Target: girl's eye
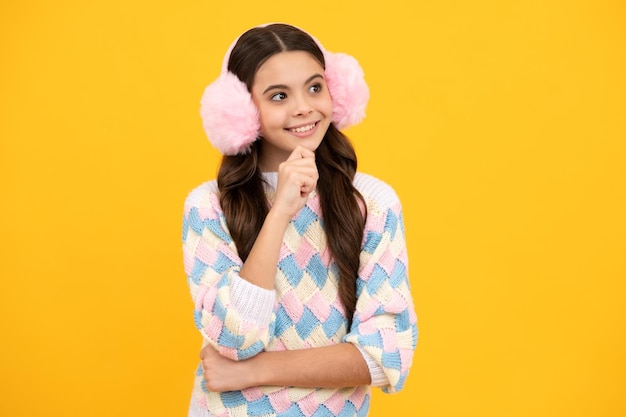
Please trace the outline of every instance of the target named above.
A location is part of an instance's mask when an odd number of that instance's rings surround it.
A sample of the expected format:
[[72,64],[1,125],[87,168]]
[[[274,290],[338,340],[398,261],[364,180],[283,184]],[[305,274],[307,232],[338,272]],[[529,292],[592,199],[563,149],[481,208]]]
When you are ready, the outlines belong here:
[[274,94],[270,97],[270,100],[275,101],[281,101],[283,100],[287,97],[285,93],[281,92]]
[[318,93],[322,91],[322,87],[321,84],[313,84],[309,89],[310,92],[313,93]]

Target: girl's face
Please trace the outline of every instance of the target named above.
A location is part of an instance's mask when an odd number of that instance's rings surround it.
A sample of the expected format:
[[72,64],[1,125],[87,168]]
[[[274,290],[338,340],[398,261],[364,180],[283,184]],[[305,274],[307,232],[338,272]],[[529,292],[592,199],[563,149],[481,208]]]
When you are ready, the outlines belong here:
[[260,166],[263,171],[276,171],[279,164],[287,158],[298,144],[314,152],[321,142],[331,122],[333,108],[331,98],[326,85],[323,68],[313,56],[303,51],[288,51],[274,55],[261,65],[256,73],[252,87],[252,99],[259,110],[262,139],[262,151],[260,159]]

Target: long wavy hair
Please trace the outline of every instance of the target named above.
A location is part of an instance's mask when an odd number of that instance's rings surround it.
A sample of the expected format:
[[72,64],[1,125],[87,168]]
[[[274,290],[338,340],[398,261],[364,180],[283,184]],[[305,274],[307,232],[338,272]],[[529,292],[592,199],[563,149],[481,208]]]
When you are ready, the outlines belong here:
[[[360,260],[360,253],[366,215],[364,198],[352,184],[357,168],[357,158],[353,147],[348,138],[331,123],[321,143],[315,153],[319,177],[317,188],[320,200],[328,247],[339,274],[338,292],[350,325],[356,305],[356,282]],[[269,211],[269,204],[265,195],[263,180],[258,164],[262,148],[262,141],[255,141],[249,153],[223,157],[218,173],[218,187],[220,191],[220,200],[230,232],[242,260],[246,260]],[[229,58],[228,69],[247,85],[250,92],[258,68],[273,55],[285,51],[304,51],[309,53],[325,68],[324,55],[314,40],[306,33],[292,26],[281,24],[275,24],[251,29],[242,35],[234,47]]]

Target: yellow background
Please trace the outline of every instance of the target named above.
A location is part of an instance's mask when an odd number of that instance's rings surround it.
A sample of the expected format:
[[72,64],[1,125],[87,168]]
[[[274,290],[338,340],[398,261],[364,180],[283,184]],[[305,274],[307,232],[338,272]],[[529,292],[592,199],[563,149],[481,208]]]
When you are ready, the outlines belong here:
[[139,0],[49,1],[4,1],[0,7],[0,330],[0,416],[183,416],[186,412],[200,341],[193,324],[192,307],[183,271],[180,240],[183,199],[194,186],[214,176],[219,158],[204,136],[197,111],[204,86],[217,76],[223,53],[233,38],[253,24],[285,20],[311,31],[331,50],[353,53],[363,65],[372,93],[366,122],[348,131],[358,151],[361,169],[393,184],[404,204],[410,258],[410,277],[420,323],[420,340],[406,390],[394,396],[375,392],[371,416],[626,416],[626,6],[621,1],[335,1],[157,1]]

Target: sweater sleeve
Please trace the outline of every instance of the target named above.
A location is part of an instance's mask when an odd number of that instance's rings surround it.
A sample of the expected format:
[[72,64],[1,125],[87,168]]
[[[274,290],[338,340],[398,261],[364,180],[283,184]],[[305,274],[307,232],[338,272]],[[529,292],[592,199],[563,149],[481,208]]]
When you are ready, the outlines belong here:
[[182,234],[184,267],[194,304],[194,317],[196,326],[208,343],[212,345],[223,355],[235,360],[247,359],[257,354],[267,346],[274,323],[274,315],[275,291],[261,288],[250,283],[238,275],[243,263],[237,252],[236,247],[228,231],[217,194],[211,187],[211,182],[197,188],[189,194],[185,202]]
[[407,273],[408,269],[408,260],[405,240],[403,219],[400,203],[394,193],[393,203],[386,208],[375,205],[368,207],[368,216],[361,255],[361,264],[357,281],[357,304],[350,332],[346,335],[345,340],[354,344],[361,350],[369,353],[369,360],[374,360],[385,374],[388,384],[381,386],[384,392],[392,393],[402,389],[408,375],[417,341],[417,320],[412,299]]

